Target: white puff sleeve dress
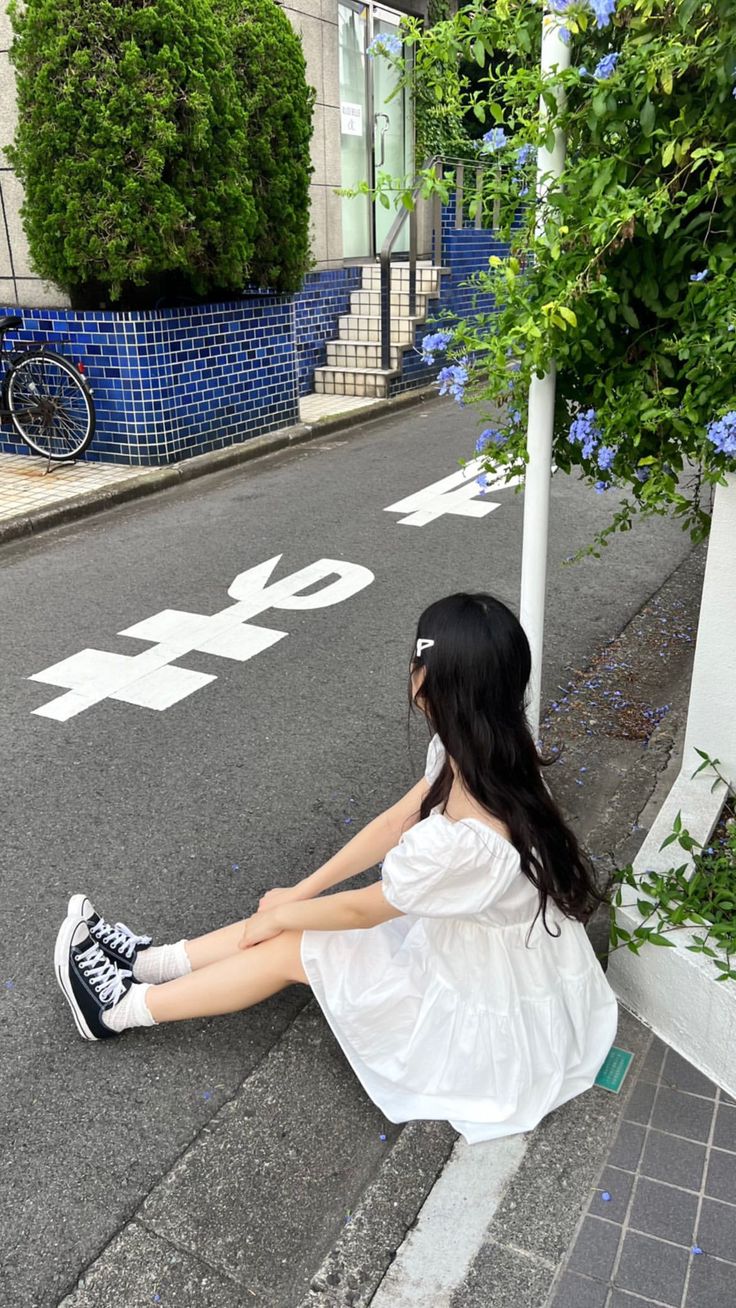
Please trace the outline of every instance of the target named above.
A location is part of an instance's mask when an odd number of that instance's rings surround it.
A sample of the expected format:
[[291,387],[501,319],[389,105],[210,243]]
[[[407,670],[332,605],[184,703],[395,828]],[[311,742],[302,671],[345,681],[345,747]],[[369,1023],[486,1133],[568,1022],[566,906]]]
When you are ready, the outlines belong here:
[[[383,861],[382,884],[387,901],[405,914],[369,929],[302,932],[301,958],[311,987],[349,1062],[371,1099],[393,1123],[422,1118],[447,1120],[470,1144],[533,1129],[548,1112],[590,1088],[615,1038],[618,1016],[617,1000],[594,953],[582,923],[563,917],[550,899],[546,918],[559,937],[548,934],[539,917],[525,945],[538,904],[538,892],[521,870],[518,850],[485,822],[474,819],[452,821],[437,810],[408,830]],[[433,781],[444,761],[444,748],[436,735],[428,750],[426,777]]]

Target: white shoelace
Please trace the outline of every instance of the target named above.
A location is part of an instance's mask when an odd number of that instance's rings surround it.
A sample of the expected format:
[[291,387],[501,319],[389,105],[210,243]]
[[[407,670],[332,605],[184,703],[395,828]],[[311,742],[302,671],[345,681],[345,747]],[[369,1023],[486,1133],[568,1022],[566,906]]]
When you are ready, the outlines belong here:
[[91,934],[126,956],[130,959],[135,949],[141,945],[150,945],[152,937],[143,935],[137,935],[122,922],[118,922],[113,925],[101,918],[92,930]]
[[97,944],[92,944],[81,954],[77,955],[77,961],[81,971],[96,991],[102,1004],[116,1004],[126,994],[125,978],[132,976],[132,971],[125,969],[121,969],[105,955]]

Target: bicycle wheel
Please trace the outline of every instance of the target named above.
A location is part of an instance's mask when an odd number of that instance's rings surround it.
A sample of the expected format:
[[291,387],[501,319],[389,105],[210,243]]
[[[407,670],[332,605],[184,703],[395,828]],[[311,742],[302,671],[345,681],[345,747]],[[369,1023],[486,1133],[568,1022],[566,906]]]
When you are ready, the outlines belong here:
[[81,454],[91,442],[95,428],[95,411],[90,389],[85,380],[68,360],[50,350],[30,350],[15,359],[8,374],[6,386],[7,406],[14,426],[21,439],[35,452],[53,461],[69,460]]

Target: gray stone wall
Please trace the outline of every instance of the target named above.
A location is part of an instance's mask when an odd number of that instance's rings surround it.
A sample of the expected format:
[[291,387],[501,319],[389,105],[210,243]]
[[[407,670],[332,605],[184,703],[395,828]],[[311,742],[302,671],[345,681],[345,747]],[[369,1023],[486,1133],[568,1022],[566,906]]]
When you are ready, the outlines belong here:
[[[302,36],[307,65],[307,77],[316,90],[316,98],[312,152],[314,168],[311,191],[312,255],[318,268],[342,264],[342,240],[340,200],[333,189],[340,184],[340,137],[337,0],[295,0],[283,6],[294,27]],[[11,33],[6,0],[0,0],[0,306],[60,306],[68,304],[68,299],[57,287],[40,279],[30,266],[27,244],[20,219],[22,188],[8,164],[4,148],[13,138],[16,121],[14,74],[8,55]]]

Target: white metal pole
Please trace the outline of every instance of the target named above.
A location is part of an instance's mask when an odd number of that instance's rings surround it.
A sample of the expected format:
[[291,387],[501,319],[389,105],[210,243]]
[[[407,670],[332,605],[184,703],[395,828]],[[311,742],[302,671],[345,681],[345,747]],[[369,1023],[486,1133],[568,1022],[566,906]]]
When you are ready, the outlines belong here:
[[[535,741],[539,731],[544,623],[553,424],[555,400],[556,369],[553,361],[548,372],[541,380],[533,376],[530,386],[527,443],[529,457],[525,481],[521,579],[520,618],[531,647],[532,669],[527,716]],[[556,129],[553,150],[539,147],[537,159],[537,203],[535,225],[537,235],[543,230],[546,191],[563,170],[565,158],[565,140],[562,132]],[[543,16],[541,61],[542,77],[547,76],[555,66],[561,71],[570,66],[570,46],[560,38],[560,29],[564,24],[564,15],[548,12],[546,4]],[[543,125],[547,116],[546,106],[540,97],[540,120]],[[557,89],[557,100],[561,107],[565,100],[562,91]]]

